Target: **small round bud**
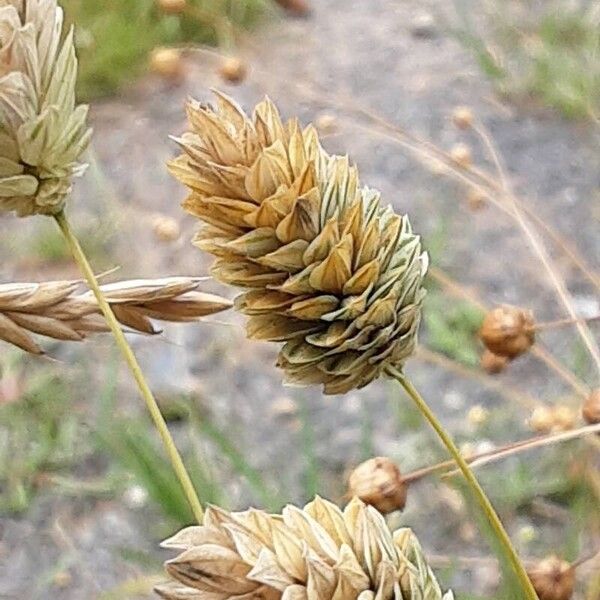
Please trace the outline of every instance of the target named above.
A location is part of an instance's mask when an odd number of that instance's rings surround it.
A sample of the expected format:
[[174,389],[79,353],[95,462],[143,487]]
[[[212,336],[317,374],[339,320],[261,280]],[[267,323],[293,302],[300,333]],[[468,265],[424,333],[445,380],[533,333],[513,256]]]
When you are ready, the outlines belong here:
[[528,422],[531,429],[537,433],[546,434],[551,432],[554,426],[554,417],[552,409],[546,406],[539,406],[533,410]]
[[584,403],[582,409],[582,416],[589,425],[600,424],[600,388],[595,388],[590,394]]
[[503,305],[488,312],[485,317],[479,333],[486,348],[495,354],[512,359],[528,351],[535,341],[533,313],[513,306]]
[[466,199],[468,207],[471,211],[476,211],[480,210],[486,206],[486,197],[479,189],[472,188],[468,191]]
[[181,80],[184,74],[184,67],[182,57],[180,51],[174,48],[168,48],[160,47],[154,49],[151,54],[150,61],[150,66],[152,71],[165,79],[173,81],[177,81]]
[[497,355],[487,349],[485,349],[481,356],[480,363],[481,368],[489,374],[497,374],[503,371],[509,363],[509,359],[506,357]]
[[281,7],[293,16],[302,17],[308,16],[311,12],[311,7],[307,0],[275,0]]
[[404,509],[407,498],[408,486],[404,483],[398,466],[391,460],[385,457],[375,457],[358,465],[350,475],[348,482],[350,496],[356,496],[364,502],[373,506],[383,514]]
[[468,411],[467,416],[467,420],[470,425],[477,427],[482,425],[488,420],[489,416],[489,411],[481,405],[475,405]]
[[237,84],[242,82],[245,78],[247,74],[247,66],[239,57],[227,57],[222,62],[219,71],[220,76],[227,82]]
[[540,600],[570,600],[573,595],[575,584],[575,571],[568,562],[562,560],[555,556],[549,556],[540,562],[534,567],[528,571],[529,576],[535,590]]
[[453,161],[463,168],[468,168],[472,163],[472,154],[471,150],[469,146],[463,143],[458,143],[451,148],[450,154]]
[[553,431],[567,431],[574,428],[577,419],[575,411],[569,407],[560,405],[553,408],[553,420],[554,422]]
[[460,106],[455,108],[452,115],[452,120],[455,126],[461,129],[467,129],[472,126],[473,122],[473,114],[470,108],[465,106]]
[[187,6],[187,0],[156,0],[157,5],[159,9],[163,12],[167,14],[181,14],[186,10]]
[[174,218],[164,215],[156,215],[153,220],[152,225],[153,233],[158,240],[166,243],[176,241],[180,235],[180,228],[178,223]]

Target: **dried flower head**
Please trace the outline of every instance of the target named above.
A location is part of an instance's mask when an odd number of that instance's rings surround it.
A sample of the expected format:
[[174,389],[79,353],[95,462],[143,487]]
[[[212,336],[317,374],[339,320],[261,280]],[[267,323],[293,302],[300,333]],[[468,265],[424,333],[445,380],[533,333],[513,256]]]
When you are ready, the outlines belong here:
[[348,480],[349,496],[355,496],[367,504],[374,506],[380,513],[385,514],[398,510],[403,510],[406,504],[408,489],[408,485],[403,481],[400,469],[393,461],[385,457],[375,457],[360,464],[351,473]]
[[301,600],[370,600],[387,598],[397,600],[453,600],[451,591],[443,595],[414,535],[408,528],[390,532],[383,517],[373,508],[355,499],[342,511],[331,503],[318,497],[302,509],[288,505],[281,515],[272,515],[253,509],[240,513],[229,513],[211,506],[206,512],[203,525],[184,529],[163,544],[167,548],[181,549],[182,554],[166,563],[167,572],[176,581],[156,588],[159,595],[168,600],[194,599],[201,600],[226,599]]
[[[110,331],[92,292],[76,293],[81,283],[74,281],[56,281],[41,283],[20,283],[0,284],[0,339],[17,346],[26,351],[35,354],[44,353],[30,334],[37,334],[59,340],[72,341],[82,341],[88,333]],[[197,291],[198,279],[181,277],[159,279],[124,281],[100,286],[116,317],[123,325],[137,331],[148,334],[159,333],[150,320],[187,322],[225,310],[232,305],[229,301],[218,296]]]
[[471,109],[467,106],[459,106],[454,109],[452,116],[452,120],[455,126],[461,129],[467,129],[472,126],[474,119],[473,113]]
[[479,333],[484,344],[489,351],[497,355],[513,359],[529,350],[535,341],[534,319],[531,311],[508,305],[503,305],[488,312],[485,317]]
[[591,425],[600,423],[600,388],[596,388],[589,394],[582,407],[582,415],[587,424]]
[[152,218],[152,228],[154,235],[159,241],[167,243],[176,241],[180,236],[181,231],[178,222],[173,218],[166,215],[158,214]]
[[181,53],[177,48],[157,47],[150,53],[150,69],[159,76],[174,83],[178,83],[183,79],[185,71],[184,63]]
[[233,56],[225,57],[220,65],[219,72],[220,76],[227,82],[237,84],[242,82],[246,77],[248,69],[246,63],[240,58]]
[[454,162],[459,166],[463,168],[469,168],[472,164],[472,155],[471,148],[467,144],[463,143],[457,143],[451,148],[450,155]]
[[55,0],[0,0],[0,212],[14,211],[21,216],[36,214],[55,214],[61,211],[71,190],[73,177],[81,175],[86,166],[78,162],[91,137],[91,130],[86,127],[87,106],[75,106],[75,87],[77,71],[72,29],[61,43],[63,13]]
[[528,572],[531,581],[540,600],[570,600],[573,595],[575,583],[575,571],[569,563],[560,559],[555,556],[549,556],[540,562]]
[[544,434],[555,432],[567,431],[573,428],[576,423],[576,414],[574,410],[565,405],[547,406],[542,405],[535,408],[529,420],[529,424],[532,430]]
[[247,331],[249,338],[285,342],[277,360],[289,383],[324,385],[325,394],[341,393],[364,386],[384,372],[387,366],[401,367],[414,350],[424,294],[422,280],[427,268],[427,255],[421,251],[420,238],[412,233],[409,220],[380,205],[379,192],[359,186],[357,169],[344,157],[328,155],[321,147],[314,127],[301,128],[295,118],[283,124],[276,108],[268,98],[257,106],[251,119],[229,98],[217,93],[217,109],[192,102],[188,108],[191,130],[178,140],[185,153],[170,164],[171,172],[192,190],[183,207],[205,223],[194,243],[218,258],[211,271],[217,280],[248,289],[236,301],[236,308],[249,316]]

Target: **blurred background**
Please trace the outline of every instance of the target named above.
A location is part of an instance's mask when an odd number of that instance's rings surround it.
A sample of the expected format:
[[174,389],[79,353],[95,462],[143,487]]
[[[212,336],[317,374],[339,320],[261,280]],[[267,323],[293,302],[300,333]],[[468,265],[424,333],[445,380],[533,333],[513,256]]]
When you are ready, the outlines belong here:
[[[466,452],[478,452],[541,432],[581,426],[579,386],[593,383],[592,363],[573,327],[544,331],[539,347],[550,351],[559,368],[530,353],[493,375],[480,366],[482,348],[476,337],[484,309],[505,302],[532,309],[540,322],[564,318],[564,309],[514,221],[492,204],[448,178],[444,169],[426,157],[419,160],[398,141],[406,131],[494,173],[494,167],[480,135],[456,127],[451,116],[466,105],[496,145],[507,176],[528,210],[580,253],[597,274],[600,259],[600,4],[581,0],[381,0],[375,3],[325,0],[63,0],[69,22],[75,23],[80,66],[79,97],[90,104],[94,134],[86,177],[77,182],[69,211],[96,273],[119,267],[108,279],[208,274],[211,261],[190,244],[197,223],[180,208],[186,190],[169,176],[164,165],[178,150],[169,137],[185,131],[185,99],[211,100],[210,88],[223,89],[248,110],[267,93],[286,117],[299,116],[303,123],[314,122],[328,151],[348,155],[358,165],[363,183],[381,190],[384,200],[412,218],[439,276],[429,280],[419,355],[409,362],[408,372]],[[33,358],[0,342],[0,598],[77,600],[150,597],[168,554],[159,550],[157,542],[193,520],[131,381],[108,336],[71,345],[42,340],[50,359]],[[405,473],[444,459],[442,448],[396,384],[381,381],[341,397],[323,397],[318,389],[285,388],[274,366],[276,347],[245,341],[242,318],[228,312],[192,325],[168,325],[159,337],[130,336],[204,501],[236,509],[252,505],[278,511],[287,502],[303,503],[318,493],[342,504],[349,470],[370,456],[390,456]],[[580,440],[515,456],[478,471],[522,555],[533,561],[553,552],[571,561],[600,548],[600,481],[597,443]],[[391,514],[390,523],[413,526],[447,587],[451,585],[460,599],[516,599],[517,595],[502,584],[501,572],[459,481],[431,477],[412,485],[405,512]],[[79,278],[54,222],[39,218],[17,223],[13,217],[0,220],[0,282]],[[598,291],[554,243],[548,245],[552,260],[569,287],[579,315],[590,318],[600,314]],[[598,561],[583,566],[575,599],[599,600]],[[531,422],[532,411],[541,406],[562,409],[562,422],[549,425]],[[233,297],[233,292],[209,280],[201,288]],[[597,320],[589,325],[597,339],[600,331]],[[443,285],[445,275],[459,286]]]

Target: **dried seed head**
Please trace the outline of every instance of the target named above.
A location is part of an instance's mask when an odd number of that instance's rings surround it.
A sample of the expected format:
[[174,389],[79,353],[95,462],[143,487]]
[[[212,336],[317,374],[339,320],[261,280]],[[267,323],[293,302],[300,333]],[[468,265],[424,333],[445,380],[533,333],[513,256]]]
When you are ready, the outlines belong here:
[[311,11],[311,8],[308,0],[275,0],[281,7],[291,14],[298,17],[304,17],[310,15]]
[[238,598],[273,600],[358,600],[424,598],[428,600],[453,600],[452,592],[443,594],[414,534],[408,528],[390,532],[382,515],[356,498],[342,511],[335,505],[318,497],[302,509],[288,505],[279,516],[252,509],[239,513],[230,513],[215,507],[208,507],[202,525],[184,529],[165,542],[163,546],[181,551],[180,555],[166,563],[166,569],[173,581],[157,588],[158,595],[167,600],[218,598],[224,600]]
[[529,420],[529,425],[533,431],[544,434],[563,431],[567,431],[573,428],[576,423],[576,412],[569,407],[562,405],[549,407],[547,406],[540,406],[535,408]]
[[497,374],[503,371],[509,363],[509,359],[504,356],[500,356],[491,352],[487,349],[485,349],[481,356],[480,363],[481,368],[489,374]]
[[75,106],[75,88],[77,69],[72,30],[62,39],[63,12],[54,0],[0,0],[0,213],[14,211],[20,216],[39,214],[53,215],[61,211],[72,186],[72,179],[84,172],[86,166],[78,162],[91,137],[91,130],[86,126],[87,106]]
[[484,424],[489,418],[489,411],[484,407],[480,405],[475,405],[468,411],[467,416],[467,420],[469,424],[475,427],[478,427]]
[[[59,340],[70,341],[82,341],[88,333],[109,331],[92,292],[77,293],[79,282],[57,282],[0,284],[0,339],[33,354],[43,354],[42,350],[33,339],[32,334],[37,334]],[[197,291],[199,281],[193,278],[174,277],[162,279],[126,281],[100,286],[120,323],[129,328],[147,334],[159,333],[152,323],[152,319],[161,321],[188,322],[225,310],[231,306],[231,302],[218,296]]]
[[470,188],[467,194],[467,204],[470,210],[475,211],[480,210],[486,206],[486,198],[484,194],[479,190],[474,188]]
[[152,71],[161,77],[176,83],[183,78],[185,71],[184,65],[181,53],[178,49],[174,48],[159,47],[154,49],[150,56],[150,67]]
[[460,106],[455,108],[452,115],[452,120],[455,126],[462,130],[467,129],[472,126],[474,118],[472,111],[469,107],[465,106]]
[[559,405],[554,407],[553,412],[553,420],[554,422],[553,431],[567,431],[574,428],[577,421],[577,413],[571,408],[564,405]]
[[315,126],[318,132],[323,135],[330,134],[336,131],[337,127],[337,117],[330,113],[322,113],[316,118],[315,122]]
[[238,57],[230,56],[223,59],[219,71],[222,78],[227,82],[237,84],[242,82],[246,78],[247,72],[247,66],[245,62]]
[[583,405],[582,410],[582,416],[587,423],[591,425],[600,423],[600,388],[595,388],[589,395]]
[[453,146],[450,152],[450,156],[457,165],[463,168],[469,168],[472,164],[472,153],[470,148],[467,144],[463,143],[458,143]]
[[375,457],[360,464],[351,473],[348,480],[349,496],[355,496],[367,504],[374,506],[380,513],[385,514],[398,510],[403,510],[407,499],[408,487],[403,481],[400,469],[393,461],[385,457]]
[[160,10],[167,14],[180,14],[186,11],[187,5],[187,0],[157,0],[157,4]]
[[479,333],[484,344],[489,351],[497,355],[513,359],[529,350],[535,341],[533,312],[508,305],[503,305],[488,312],[485,317]]
[[534,568],[528,571],[529,576],[536,592],[540,600],[570,600],[573,596],[575,584],[575,571],[568,562],[562,560],[555,556],[550,556],[539,562]]
[[159,241],[167,243],[175,241],[180,238],[180,228],[178,223],[174,218],[164,215],[157,215],[153,218],[152,225],[153,233]]
[[178,140],[185,153],[169,165],[172,173],[192,190],[183,207],[206,224],[196,239],[196,245],[218,258],[211,271],[216,279],[248,290],[236,299],[235,308],[249,316],[247,331],[249,338],[285,342],[277,360],[288,382],[303,385],[322,383],[327,394],[337,394],[365,386],[392,366],[400,369],[415,347],[424,293],[422,282],[429,261],[407,219],[380,205],[379,192],[359,186],[357,169],[344,157],[328,155],[321,147],[314,127],[301,128],[295,119],[283,124],[275,106],[268,99],[257,106],[251,119],[230,98],[217,93],[217,109],[191,102],[188,109],[191,130]]

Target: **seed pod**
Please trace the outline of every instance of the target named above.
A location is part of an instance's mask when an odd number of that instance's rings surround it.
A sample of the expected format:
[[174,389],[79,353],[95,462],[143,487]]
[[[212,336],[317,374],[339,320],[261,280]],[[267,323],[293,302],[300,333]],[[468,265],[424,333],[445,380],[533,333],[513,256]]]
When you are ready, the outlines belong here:
[[535,341],[533,312],[508,305],[503,305],[488,312],[483,321],[479,334],[486,348],[496,355],[513,359],[529,350]]
[[591,425],[600,423],[600,388],[595,388],[589,395],[582,407],[582,416],[587,423]]
[[562,560],[555,556],[550,556],[539,562],[534,568],[528,571],[529,576],[536,592],[540,600],[570,600],[573,595],[575,583],[575,571],[568,562]]
[[509,358],[495,354],[487,349],[485,349],[481,356],[480,363],[481,368],[489,374],[497,374],[503,371],[509,363]]
[[576,412],[568,406],[560,405],[553,408],[553,431],[567,431],[571,429],[575,426],[577,418]]
[[178,222],[174,219],[165,215],[158,215],[154,217],[152,224],[153,233],[158,240],[166,243],[176,241],[180,236],[180,228]]
[[462,130],[467,129],[472,126],[473,122],[473,114],[470,108],[466,106],[460,106],[455,108],[452,115],[452,120],[455,126]]
[[472,155],[470,147],[466,144],[462,143],[458,143],[452,147],[450,153],[451,157],[460,167],[465,168],[471,166],[472,162]]
[[468,192],[466,197],[468,208],[473,211],[477,211],[480,210],[486,206],[486,198],[484,194],[479,190],[472,187]]
[[226,82],[237,84],[242,82],[246,78],[247,72],[247,67],[244,61],[237,57],[228,57],[223,60],[219,70],[220,75]]
[[475,427],[478,427],[484,424],[488,420],[490,415],[488,410],[480,404],[474,406],[468,411],[467,416],[467,420],[469,424]]
[[553,412],[551,408],[546,406],[540,406],[535,408],[530,417],[528,423],[531,429],[537,433],[546,434],[552,431],[554,424]]
[[356,496],[366,503],[373,506],[381,513],[386,514],[398,510],[403,510],[406,504],[408,487],[403,481],[400,470],[393,461],[385,457],[375,457],[364,462],[357,466],[350,475],[348,482],[350,496]]
[[308,16],[311,12],[311,8],[308,0],[275,0],[281,7],[293,16],[302,17]]
[[161,11],[167,14],[181,14],[186,11],[187,5],[187,0],[157,0],[157,5]]
[[153,72],[165,79],[174,82],[178,82],[184,77],[184,66],[181,53],[177,48],[171,48],[160,47],[153,50],[150,57],[150,67]]

